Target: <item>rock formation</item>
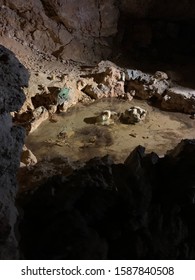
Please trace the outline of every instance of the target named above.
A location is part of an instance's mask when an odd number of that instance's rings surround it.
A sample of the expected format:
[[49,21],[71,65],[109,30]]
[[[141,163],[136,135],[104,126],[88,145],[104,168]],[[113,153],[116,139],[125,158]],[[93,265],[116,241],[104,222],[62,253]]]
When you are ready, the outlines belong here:
[[137,106],[134,106],[130,108],[125,111],[121,118],[121,119],[124,123],[131,124],[135,124],[140,122],[144,120],[146,116],[147,112],[147,111]]
[[113,111],[108,110],[104,110],[96,119],[96,122],[102,125],[109,125],[115,123],[113,122],[119,118],[119,117],[118,113]]
[[161,104],[161,106],[162,108],[167,110],[178,111],[190,114],[194,114],[195,112],[195,90],[175,85],[175,86],[168,89],[163,97]]
[[109,157],[91,159],[84,167],[74,171],[70,177],[57,176],[53,177],[35,191],[21,195],[20,202],[24,210],[24,217],[20,225],[21,241],[21,247],[25,258],[36,259],[195,259],[195,203],[194,180],[195,156],[195,141],[186,141],[181,142],[176,148],[168,153],[164,158],[159,158],[156,153],[145,154],[145,149],[139,146],[131,153],[123,164],[114,164]]
[[155,97],[158,102],[158,105],[163,109],[173,111],[177,111],[192,114],[195,112],[195,90],[187,88],[180,86],[169,79],[167,74],[158,70],[154,75],[147,74],[139,70],[130,69],[126,69],[125,73],[125,77],[127,86],[127,92],[135,91],[135,96],[142,99],[148,100]]
[[16,41],[24,46],[28,46],[34,49],[37,53],[47,57],[47,54],[52,55],[59,59],[65,60],[70,59],[78,61],[85,61],[92,62],[107,58],[112,52],[113,47],[120,47],[129,51],[133,50],[137,53],[141,54],[144,50],[152,56],[159,55],[157,57],[169,55],[169,49],[174,55],[179,51],[186,54],[193,53],[194,41],[190,35],[194,28],[194,23],[191,19],[194,17],[194,1],[189,1],[181,0],[179,6],[176,0],[170,1],[157,1],[151,0],[145,1],[129,0],[131,1],[97,0],[83,1],[69,0],[65,1],[45,0],[29,0],[26,4],[21,0],[14,1],[10,0],[1,0],[0,5],[1,12],[0,14],[1,32],[0,36]]
[[24,129],[21,127],[13,125],[10,113],[19,110],[25,99],[24,93],[21,88],[28,85],[28,73],[24,66],[18,61],[13,53],[0,45],[0,259],[13,259],[18,258],[18,254],[17,243],[14,230],[17,217],[17,211],[15,205],[15,200],[17,189],[16,174],[20,161],[20,154],[24,140]]
[[[71,1],[37,0],[31,0],[25,3],[20,0],[15,1],[9,0],[1,1],[1,7],[0,22],[2,23],[1,30],[2,35],[16,40],[23,44],[33,47],[36,51],[51,54],[60,59],[70,59],[80,61],[93,61],[101,58],[102,56],[107,57],[111,51],[110,42],[117,31],[117,25],[119,12],[113,0],[105,1],[99,1],[91,0],[86,2],[85,0],[79,1],[75,0]],[[108,16],[110,14],[113,16]]]

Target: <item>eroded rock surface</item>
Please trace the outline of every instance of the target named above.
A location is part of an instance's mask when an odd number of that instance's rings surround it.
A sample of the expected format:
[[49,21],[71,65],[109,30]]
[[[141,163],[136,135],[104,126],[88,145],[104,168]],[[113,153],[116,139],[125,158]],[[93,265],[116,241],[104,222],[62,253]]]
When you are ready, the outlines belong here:
[[12,52],[0,45],[0,259],[13,259],[18,258],[18,253],[17,242],[15,236],[14,228],[17,217],[17,211],[15,205],[15,199],[17,190],[16,175],[20,160],[20,152],[21,152],[24,139],[24,129],[21,127],[13,126],[10,112],[21,109],[20,108],[25,99],[25,97],[21,87],[27,86],[28,82],[28,72],[20,63],[16,58]]
[[139,70],[133,70],[127,69],[126,71],[126,75],[125,75],[128,86],[128,91],[135,90],[135,96],[136,96],[142,99],[149,99],[154,96],[155,96],[159,99],[161,99],[164,93],[169,87],[169,82],[167,81],[167,77],[166,73],[165,73],[158,71],[153,75],[148,74],[143,72]]
[[163,109],[172,110],[178,111],[186,113],[193,114],[195,113],[195,90],[179,86],[175,86],[168,89],[163,97],[163,99],[161,103],[161,106]]
[[[0,20],[2,24],[0,35],[8,37],[18,41],[22,44],[32,47],[37,51],[51,54],[60,59],[70,59],[79,61],[94,60],[108,55],[111,51],[110,39],[117,33],[117,25],[119,12],[113,0],[105,1],[99,1],[91,0],[86,3],[85,1],[59,1],[31,0],[25,3],[20,0],[14,1],[6,0],[1,6]],[[108,16],[110,14],[113,16]]]
[[127,69],[125,75],[127,86],[127,91],[131,92],[132,90],[135,91],[135,95],[139,98],[148,100],[154,97],[158,100],[158,103],[161,108],[166,110],[182,112],[192,114],[195,112],[195,93],[194,89],[183,87],[174,83],[169,79],[167,74],[161,71],[157,71],[154,75],[146,74],[139,70]]

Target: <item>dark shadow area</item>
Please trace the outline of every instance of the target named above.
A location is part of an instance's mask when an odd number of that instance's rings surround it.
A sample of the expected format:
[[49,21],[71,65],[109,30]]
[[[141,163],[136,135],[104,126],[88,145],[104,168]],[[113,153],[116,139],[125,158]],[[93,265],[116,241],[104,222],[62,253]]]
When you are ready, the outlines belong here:
[[172,80],[176,80],[181,85],[195,88],[195,83],[193,75],[195,64],[195,39],[192,35],[195,28],[195,19],[167,18],[162,16],[162,18],[146,17],[139,18],[133,17],[127,13],[121,12],[118,24],[118,32],[114,44],[113,56],[112,58],[119,66],[138,69],[149,73],[153,73],[157,70],[167,71],[171,77]]
[[57,96],[59,92],[59,89],[60,88],[52,86],[54,87],[48,87],[48,92],[44,92],[44,90],[41,86],[40,90],[41,88],[43,91],[43,93],[41,94],[37,94],[31,98],[33,106],[36,108],[40,106],[44,106],[46,109],[51,104],[55,104],[56,102]]
[[95,124],[97,120],[97,117],[86,117],[88,118],[84,118],[84,122],[88,124]]
[[92,159],[82,168],[76,171],[66,179],[62,176],[55,176],[37,189],[33,194],[28,193],[20,195],[19,202],[24,211],[24,216],[20,224],[21,246],[24,257],[28,259],[195,259],[195,194],[194,190],[195,146],[194,141],[182,141],[169,155],[160,159],[155,153],[145,154],[143,147],[139,146],[129,155],[124,164],[114,164],[109,157]]
[[19,167],[21,150],[24,142],[25,132],[23,128],[12,123],[12,119],[10,113],[20,110],[25,100],[25,95],[22,87],[28,87],[29,74],[28,70],[22,65],[13,52],[12,52],[0,44],[0,259],[17,259],[19,256],[18,245],[16,241],[16,235],[15,231],[17,219],[17,210],[15,206],[15,201],[17,189],[16,174]]

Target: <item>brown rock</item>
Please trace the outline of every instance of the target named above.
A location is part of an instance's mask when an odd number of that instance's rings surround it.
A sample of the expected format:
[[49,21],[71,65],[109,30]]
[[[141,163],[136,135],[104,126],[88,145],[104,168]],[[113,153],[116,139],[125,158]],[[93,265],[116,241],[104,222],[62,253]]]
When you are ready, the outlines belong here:
[[26,130],[28,131],[26,132],[31,133],[37,129],[42,122],[48,119],[49,115],[49,114],[46,108],[42,106],[41,106],[37,108],[33,111],[33,120],[31,121],[29,129]]
[[178,86],[176,86],[171,88],[166,91],[166,95],[163,98],[161,103],[161,107],[164,109],[171,110],[175,110],[177,111],[191,114],[195,112],[195,90]]
[[155,96],[159,99],[162,99],[162,96],[169,86],[169,82],[167,80],[168,77],[165,72],[157,71],[153,76],[142,72],[138,70],[135,70],[127,69],[125,74],[128,85],[127,89],[130,93],[133,89],[135,92],[135,96],[136,96],[142,99],[149,99],[153,96]]
[[100,99],[104,97],[105,97],[105,96],[102,90],[98,88],[98,84],[96,83],[91,84],[93,85],[87,85],[84,90],[84,92],[88,95],[93,99]]
[[[97,55],[100,58],[107,54],[109,49],[111,49],[111,45],[106,38],[109,38],[117,33],[117,24],[119,13],[114,0],[102,1],[88,0],[87,5],[85,0],[78,1],[76,0],[61,1],[63,0],[57,1],[51,0],[47,1],[43,0],[30,0],[24,4],[24,2],[20,0],[15,1],[13,5],[13,0],[7,0],[5,5],[1,9],[0,20],[2,23],[2,33],[7,36],[16,38],[16,39],[29,45],[35,49],[45,53],[51,53],[58,58],[84,61],[88,60],[93,61]],[[103,40],[105,40],[105,44],[101,45]],[[111,14],[113,16],[107,16]]]
[[25,166],[29,166],[33,165],[37,163],[37,159],[35,155],[26,147],[26,144],[25,146],[24,144],[23,149],[21,156],[21,161]]

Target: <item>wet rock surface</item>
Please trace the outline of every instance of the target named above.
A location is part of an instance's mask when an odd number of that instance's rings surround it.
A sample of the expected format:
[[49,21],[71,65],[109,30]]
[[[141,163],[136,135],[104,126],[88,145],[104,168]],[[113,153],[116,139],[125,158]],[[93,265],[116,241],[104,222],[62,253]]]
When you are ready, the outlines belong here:
[[179,85],[169,79],[167,74],[161,71],[157,71],[154,75],[147,74],[139,70],[127,69],[125,74],[127,86],[127,92],[135,91],[135,96],[142,99],[147,100],[154,98],[158,101],[158,106],[166,110],[182,112],[190,114],[194,113],[195,109],[194,99],[195,95],[195,90],[187,88]]
[[145,154],[145,149],[139,145],[129,156],[123,164],[116,164],[108,157],[92,159],[83,167],[75,171],[70,177],[56,176],[29,194],[22,193],[19,200],[25,213],[20,224],[21,242],[21,249],[25,258],[34,259],[167,259],[195,259],[195,231],[194,218],[195,212],[194,194],[195,141],[185,140],[163,158],[159,158],[156,153]]

